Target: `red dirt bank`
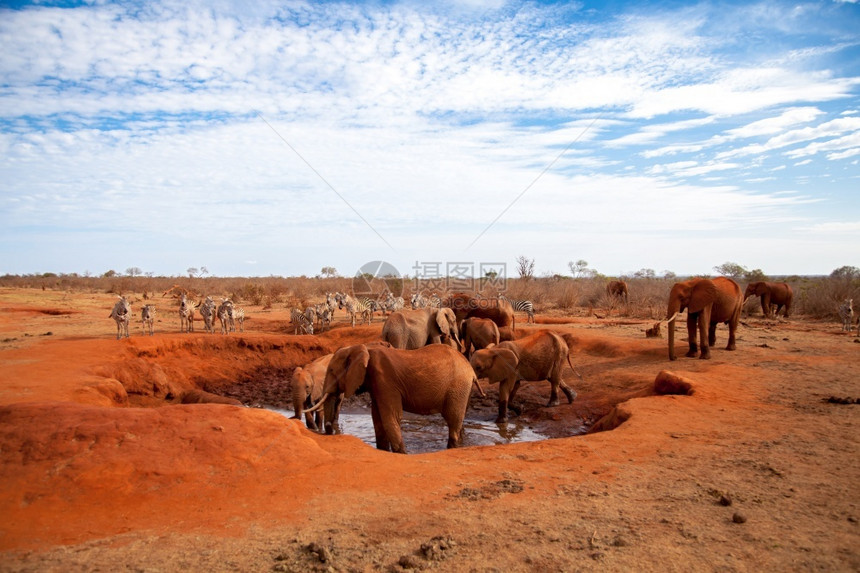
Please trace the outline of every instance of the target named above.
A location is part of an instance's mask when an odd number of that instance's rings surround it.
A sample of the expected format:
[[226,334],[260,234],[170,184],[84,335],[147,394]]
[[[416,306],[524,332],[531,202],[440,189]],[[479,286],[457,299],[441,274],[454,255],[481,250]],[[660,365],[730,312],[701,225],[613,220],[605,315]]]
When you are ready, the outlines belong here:
[[[220,391],[257,370],[280,372],[339,346],[376,337],[381,326],[338,328],[320,337],[292,337],[281,332],[287,315],[246,308],[248,333],[233,335],[178,334],[172,315],[162,310],[155,338],[141,337],[138,324],[131,340],[114,341],[109,296],[0,290],[0,530],[0,568],[7,570],[179,569],[368,571],[434,567],[444,570],[574,570],[590,568],[663,570],[860,569],[858,536],[860,465],[856,405],[827,404],[828,396],[860,397],[855,368],[859,346],[831,324],[747,320],[733,354],[719,348],[726,336],[720,329],[712,361],[666,360],[665,340],[646,340],[641,332],[648,326],[580,320],[548,326],[575,337],[572,356],[584,379],[565,373],[580,394],[575,403],[546,410],[547,383],[524,387],[525,419],[542,427],[567,427],[608,412],[612,404],[630,397],[613,414],[625,423],[610,432],[505,446],[478,447],[407,456],[379,452],[350,436],[317,436],[295,421],[265,410],[213,404],[176,405],[189,389]],[[693,381],[693,396],[650,396],[656,374],[667,368]]]

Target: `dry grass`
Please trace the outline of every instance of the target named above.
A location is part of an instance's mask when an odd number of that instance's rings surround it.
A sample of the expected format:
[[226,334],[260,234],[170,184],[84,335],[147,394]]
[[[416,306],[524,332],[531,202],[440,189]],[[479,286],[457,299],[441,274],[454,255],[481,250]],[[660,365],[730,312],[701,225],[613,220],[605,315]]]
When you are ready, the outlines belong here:
[[[0,287],[35,288],[75,292],[105,292],[117,294],[146,294],[147,298],[161,298],[163,293],[175,285],[188,290],[197,296],[228,297],[238,304],[256,305],[266,307],[302,308],[322,301],[328,292],[351,292],[353,279],[346,277],[323,278],[317,277],[161,277],[135,276],[89,277],[74,275],[48,275],[7,275],[0,278]],[[538,314],[572,314],[606,316],[653,320],[664,318],[670,290],[675,281],[658,278],[628,278],[629,299],[626,303],[607,294],[605,278],[578,279],[557,277],[506,280],[504,294],[510,298],[531,300]],[[837,320],[837,306],[848,297],[860,303],[860,280],[828,277],[791,277],[786,280],[795,292],[792,313],[816,319]],[[407,280],[402,285],[401,295],[408,301],[414,291],[426,291],[426,285]],[[744,305],[744,315],[755,315],[761,312],[758,299],[752,296]],[[493,298],[499,291],[489,285],[480,294]],[[441,296],[445,294],[437,283],[432,290]]]

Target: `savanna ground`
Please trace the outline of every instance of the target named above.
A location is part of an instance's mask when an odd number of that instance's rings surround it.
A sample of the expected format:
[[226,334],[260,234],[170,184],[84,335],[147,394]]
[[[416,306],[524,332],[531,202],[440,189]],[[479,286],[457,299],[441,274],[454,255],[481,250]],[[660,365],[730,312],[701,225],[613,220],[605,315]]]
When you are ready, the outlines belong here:
[[[535,326],[518,314],[518,336],[546,327],[570,335],[572,360],[583,378],[566,369],[565,378],[579,393],[575,403],[545,409],[549,383],[527,383],[519,393],[525,410],[518,421],[556,438],[538,442],[447,450],[403,456],[378,451],[349,435],[327,436],[309,432],[301,423],[265,409],[199,402],[229,395],[268,405],[284,399],[290,369],[342,346],[379,338],[382,321],[350,329],[339,312],[333,330],[314,336],[291,335],[288,302],[246,301],[246,332],[218,335],[180,333],[173,300],[157,296],[156,336],[142,337],[139,322],[132,322],[132,338],[118,342],[109,312],[116,295],[97,289],[37,289],[18,286],[0,288],[0,567],[5,571],[269,571],[390,571],[428,569],[444,571],[710,570],[731,571],[790,570],[860,571],[858,405],[857,361],[860,344],[833,319],[797,314],[788,320],[764,320],[758,312],[743,317],[736,352],[724,351],[727,333],[721,325],[711,361],[683,358],[685,333],[679,326],[679,361],[668,362],[665,338],[645,339],[643,331],[663,314],[659,300],[630,309],[543,304]],[[657,395],[653,381],[665,369],[691,382],[692,395]],[[496,390],[483,382],[488,399],[472,396],[472,414],[494,419]],[[569,437],[583,424],[592,425],[608,431]],[[139,291],[129,295],[136,316],[143,302]]]

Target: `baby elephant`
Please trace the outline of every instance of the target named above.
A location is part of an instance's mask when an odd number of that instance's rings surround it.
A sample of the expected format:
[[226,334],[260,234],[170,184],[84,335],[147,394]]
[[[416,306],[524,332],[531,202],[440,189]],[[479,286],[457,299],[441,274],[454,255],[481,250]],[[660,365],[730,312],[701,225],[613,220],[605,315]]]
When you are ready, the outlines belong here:
[[472,352],[473,345],[476,351],[499,343],[500,339],[500,335],[498,327],[493,320],[475,317],[465,319],[461,326],[461,338],[464,348],[463,353],[468,359]]
[[496,423],[503,423],[507,421],[507,409],[519,414],[521,409],[512,404],[521,381],[532,381],[549,380],[551,384],[550,398],[547,406],[559,405],[558,388],[562,389],[571,404],[575,398],[577,393],[567,386],[561,377],[565,359],[573,369],[569,356],[569,347],[562,337],[553,332],[543,331],[515,341],[506,341],[489,348],[478,350],[472,355],[470,362],[478,377],[487,377],[490,383],[499,382],[499,408]]
[[[309,408],[322,397],[322,390],[327,368],[334,354],[328,354],[302,367],[298,367],[294,370],[291,380],[291,392],[294,410],[294,419],[301,419],[304,409]],[[312,430],[321,430],[324,422],[320,411],[315,414],[305,413],[307,427]]]

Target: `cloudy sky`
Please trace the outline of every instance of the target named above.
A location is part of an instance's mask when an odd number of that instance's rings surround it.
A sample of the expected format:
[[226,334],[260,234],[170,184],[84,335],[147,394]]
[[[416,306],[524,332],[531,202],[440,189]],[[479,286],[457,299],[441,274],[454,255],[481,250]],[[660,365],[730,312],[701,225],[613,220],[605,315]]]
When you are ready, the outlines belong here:
[[497,0],[334,2],[246,2],[181,0],[146,2],[4,2],[0,13],[0,273],[120,271],[133,267],[160,275],[178,275],[201,265],[217,276],[315,275],[328,265],[349,276],[369,260],[387,260],[404,273],[429,273],[433,263],[512,264],[519,254],[535,259],[537,273],[569,273],[568,262],[583,259],[603,274],[618,275],[646,268],[680,274],[712,273],[714,266],[730,261],[771,274],[825,274],[842,265],[860,266],[860,4],[853,2],[528,2]]

